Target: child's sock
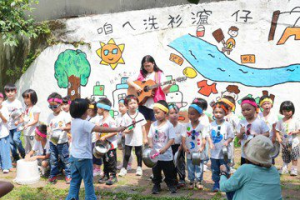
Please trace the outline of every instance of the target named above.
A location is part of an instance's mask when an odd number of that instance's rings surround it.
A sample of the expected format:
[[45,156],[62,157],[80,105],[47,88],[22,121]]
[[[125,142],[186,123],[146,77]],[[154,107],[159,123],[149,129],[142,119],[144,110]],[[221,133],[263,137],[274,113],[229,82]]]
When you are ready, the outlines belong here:
[[283,168],[288,168],[288,163],[284,163],[283,166]]

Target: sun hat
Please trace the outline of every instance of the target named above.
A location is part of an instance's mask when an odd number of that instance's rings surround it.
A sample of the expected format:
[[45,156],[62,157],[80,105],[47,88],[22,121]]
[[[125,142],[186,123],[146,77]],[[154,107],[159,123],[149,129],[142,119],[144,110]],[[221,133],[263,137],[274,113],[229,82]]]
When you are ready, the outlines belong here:
[[268,168],[272,166],[272,161],[271,152],[273,148],[273,145],[270,139],[269,138],[262,135],[258,135],[252,139],[247,141],[244,145],[243,151],[245,155],[247,160],[248,160],[254,164],[263,166]]

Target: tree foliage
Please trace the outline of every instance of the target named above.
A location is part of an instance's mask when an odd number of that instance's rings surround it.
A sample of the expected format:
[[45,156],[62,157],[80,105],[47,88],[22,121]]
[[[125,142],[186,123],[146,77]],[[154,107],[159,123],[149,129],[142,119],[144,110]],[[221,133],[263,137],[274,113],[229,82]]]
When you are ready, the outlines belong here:
[[90,76],[91,69],[90,64],[87,59],[86,54],[80,50],[67,50],[59,54],[58,58],[55,63],[55,78],[56,78],[58,82],[58,86],[62,88],[67,88],[68,86],[68,77],[72,76],[79,77],[80,79],[80,85],[84,86],[87,84],[89,76]]
[[0,32],[4,41],[4,45],[14,46],[18,46],[18,36],[23,36],[29,38],[36,38],[39,34],[44,33],[50,33],[50,29],[46,23],[36,23],[35,19],[29,14],[34,10],[31,6],[38,3],[38,0],[0,0]]

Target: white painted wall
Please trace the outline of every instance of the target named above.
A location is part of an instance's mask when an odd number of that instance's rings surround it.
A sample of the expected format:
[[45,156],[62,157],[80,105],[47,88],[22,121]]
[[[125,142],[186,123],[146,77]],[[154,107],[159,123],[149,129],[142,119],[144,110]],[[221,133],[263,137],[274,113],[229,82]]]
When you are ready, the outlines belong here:
[[[81,87],[81,97],[88,97],[93,96],[93,88],[98,80],[105,88],[105,95],[112,100],[112,93],[116,88],[125,72],[129,75],[139,71],[142,57],[149,54],[154,57],[158,65],[166,75],[172,75],[176,77],[183,75],[183,70],[187,67],[193,67],[184,59],[182,66],[168,60],[171,53],[182,56],[176,51],[168,46],[174,40],[187,34],[196,35],[197,24],[193,24],[192,12],[196,13],[205,9],[213,12],[208,19],[208,24],[204,24],[206,33],[202,39],[216,46],[221,50],[222,45],[217,43],[211,33],[220,27],[223,31],[226,39],[230,36],[226,33],[229,27],[236,26],[240,29],[236,39],[236,46],[228,57],[241,65],[241,54],[255,54],[257,63],[245,65],[255,68],[274,68],[300,63],[299,49],[300,42],[291,37],[284,45],[276,45],[285,28],[294,24],[300,13],[280,15],[274,41],[267,41],[270,28],[272,15],[275,10],[289,11],[298,6],[296,10],[300,12],[300,3],[296,0],[282,0],[278,1],[260,0],[242,0],[234,2],[230,1],[195,5],[188,5],[111,14],[91,16],[67,20],[67,32],[63,39],[67,41],[83,41],[92,45],[90,50],[87,45],[78,47],[85,53],[91,66],[91,74],[85,87]],[[42,109],[41,120],[45,121],[50,111],[47,106],[47,98],[50,93],[55,91],[65,96],[68,90],[59,88],[54,77],[54,65],[58,55],[68,49],[77,49],[70,45],[61,44],[46,48],[17,83],[20,93],[29,88],[36,90],[39,98],[38,104]],[[206,98],[208,102],[219,97],[228,85],[237,85],[241,91],[238,100],[250,93],[255,97],[262,95],[262,90],[267,90],[276,96],[273,111],[277,113],[281,102],[285,100],[291,100],[296,105],[296,115],[299,116],[299,104],[300,96],[299,89],[300,83],[285,83],[270,87],[250,87],[228,82],[215,82],[219,94],[212,94],[208,97],[198,94],[197,81],[208,80],[209,85],[215,83],[197,72],[197,77],[178,84],[183,96],[183,101],[189,103],[196,97]],[[102,59],[96,54],[96,50],[100,48],[100,41],[106,44],[112,37],[117,45],[126,44],[122,56],[126,64],[118,64],[114,70],[108,65],[99,64]],[[157,18],[158,30],[145,30],[144,20],[152,16]],[[239,9],[240,16],[244,16],[243,10],[251,10],[249,22],[245,22],[240,18],[237,23],[235,16],[230,16]],[[180,15],[182,22],[181,26],[172,28],[169,25],[169,15],[174,16]],[[99,34],[97,30],[102,27],[105,23],[113,25],[113,34]],[[121,26],[129,20],[135,31],[128,26]],[[240,109],[238,105],[236,112],[240,116]],[[298,69],[297,74],[300,82],[300,74]],[[300,20],[296,26],[300,27]]]

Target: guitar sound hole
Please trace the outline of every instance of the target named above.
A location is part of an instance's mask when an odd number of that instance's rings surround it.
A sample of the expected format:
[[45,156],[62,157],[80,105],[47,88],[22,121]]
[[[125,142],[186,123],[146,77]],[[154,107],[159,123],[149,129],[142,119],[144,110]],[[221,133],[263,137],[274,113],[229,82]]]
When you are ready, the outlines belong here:
[[147,85],[144,89],[145,92],[148,92],[149,90],[148,86]]

